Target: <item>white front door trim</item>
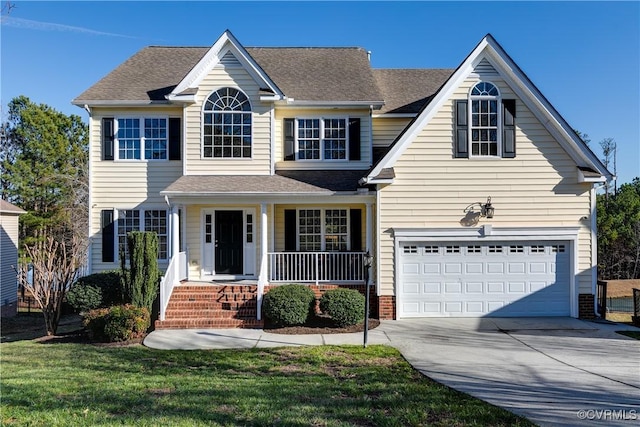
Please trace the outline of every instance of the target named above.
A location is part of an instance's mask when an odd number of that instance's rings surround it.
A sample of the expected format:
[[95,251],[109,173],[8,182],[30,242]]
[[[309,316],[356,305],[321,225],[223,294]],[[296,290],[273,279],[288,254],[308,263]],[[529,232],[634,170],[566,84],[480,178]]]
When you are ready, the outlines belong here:
[[578,317],[578,298],[576,282],[576,277],[578,262],[578,252],[577,248],[579,227],[503,227],[495,228],[490,225],[486,225],[481,227],[460,229],[456,228],[393,228],[394,246],[394,275],[396,303],[396,307],[402,307],[401,279],[401,243],[412,242],[471,241],[477,240],[479,242],[504,241],[568,241],[569,247],[571,264],[569,268],[570,293],[571,297],[570,308],[572,317]]

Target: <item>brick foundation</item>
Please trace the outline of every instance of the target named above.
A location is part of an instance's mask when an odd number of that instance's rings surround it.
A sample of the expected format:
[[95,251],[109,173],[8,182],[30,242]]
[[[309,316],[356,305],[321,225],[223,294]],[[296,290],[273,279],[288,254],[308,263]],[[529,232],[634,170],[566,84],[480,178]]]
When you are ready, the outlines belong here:
[[596,317],[595,312],[595,296],[592,294],[579,294],[579,307],[578,312],[579,318],[586,319],[593,319]]
[[395,296],[384,295],[379,297],[379,319],[384,320],[396,320],[396,304],[395,306],[396,301]]

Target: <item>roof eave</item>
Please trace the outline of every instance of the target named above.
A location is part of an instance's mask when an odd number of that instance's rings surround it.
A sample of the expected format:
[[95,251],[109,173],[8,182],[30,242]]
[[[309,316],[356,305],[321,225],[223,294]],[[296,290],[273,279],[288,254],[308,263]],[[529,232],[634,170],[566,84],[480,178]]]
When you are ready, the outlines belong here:
[[323,100],[297,100],[293,98],[283,98],[279,106],[304,107],[335,107],[337,106],[346,108],[351,107],[360,108],[364,107],[376,109],[380,109],[384,105],[384,101],[345,101]]
[[151,106],[164,106],[172,104],[169,100],[80,100],[74,99],[76,100],[71,101],[71,104],[79,107],[84,108],[84,106],[99,107],[115,107],[122,106],[126,107],[137,106],[142,106],[146,107]]

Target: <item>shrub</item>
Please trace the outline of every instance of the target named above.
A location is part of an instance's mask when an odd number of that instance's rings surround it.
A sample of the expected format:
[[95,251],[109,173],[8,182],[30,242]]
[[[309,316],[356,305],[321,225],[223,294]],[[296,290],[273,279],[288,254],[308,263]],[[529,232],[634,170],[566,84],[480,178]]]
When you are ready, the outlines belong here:
[[126,261],[123,252],[121,255],[121,265],[122,285],[127,302],[139,307],[144,307],[151,313],[154,301],[157,297],[159,288],[160,278],[160,273],[158,267],[158,235],[154,232],[142,232],[136,231],[127,234],[127,240],[129,255],[129,269],[127,270],[125,266]]
[[137,338],[143,337],[150,325],[150,316],[147,308],[142,308],[127,304],[127,305],[114,306],[107,309],[99,309],[90,311],[84,318],[84,324],[92,338],[99,341],[115,342],[126,341]]
[[98,308],[103,308],[124,303],[123,301],[120,279],[120,273],[116,271],[107,271],[93,274],[79,278],[69,291],[66,297],[69,304],[78,312],[84,312]]
[[83,324],[89,335],[93,340],[100,341],[107,341],[104,331],[106,322],[106,318],[111,309],[108,308],[101,308],[97,309],[94,309],[87,312],[83,315]]
[[337,326],[342,327],[358,324],[364,322],[365,298],[361,293],[353,289],[338,288],[325,292],[320,300],[320,308],[322,312],[330,316],[332,320]]
[[311,289],[303,285],[284,285],[272,289],[264,295],[263,304],[263,312],[266,319],[276,326],[292,326],[304,324],[314,312],[315,306],[315,294]]

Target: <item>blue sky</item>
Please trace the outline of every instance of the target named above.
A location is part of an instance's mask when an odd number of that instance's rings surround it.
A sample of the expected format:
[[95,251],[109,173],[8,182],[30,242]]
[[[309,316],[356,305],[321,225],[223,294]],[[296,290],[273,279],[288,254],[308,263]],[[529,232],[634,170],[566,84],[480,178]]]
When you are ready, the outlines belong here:
[[86,112],[70,104],[71,100],[141,48],[150,45],[191,46],[211,46],[225,29],[230,29],[244,46],[359,46],[372,51],[372,65],[378,68],[456,68],[486,33],[491,33],[568,122],[572,127],[590,135],[592,149],[600,156],[599,140],[612,136],[618,144],[617,168],[618,182],[629,182],[640,174],[640,2],[282,2],[53,2],[15,1],[9,16],[3,15],[1,29],[1,99],[3,120],[7,103],[15,96],[26,95],[36,102],[48,104],[67,114],[77,114],[86,119]]

